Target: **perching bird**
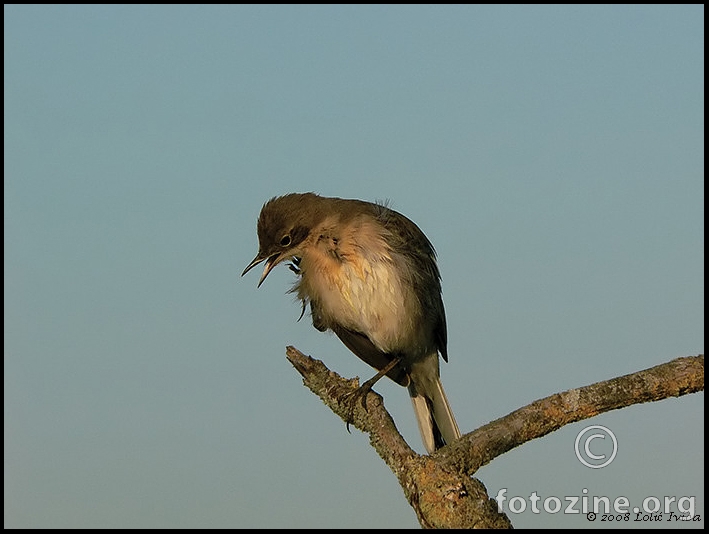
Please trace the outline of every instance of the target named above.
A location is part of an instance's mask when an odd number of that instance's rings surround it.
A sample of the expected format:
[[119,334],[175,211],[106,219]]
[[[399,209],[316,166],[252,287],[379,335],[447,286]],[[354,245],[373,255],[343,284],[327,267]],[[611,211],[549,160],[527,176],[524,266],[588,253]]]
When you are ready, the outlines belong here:
[[[312,193],[276,196],[264,204],[258,219],[259,253],[243,272],[242,276],[259,263],[266,261],[258,286],[278,263],[291,260],[290,268],[300,276],[293,289],[304,306],[310,305],[313,326],[320,331],[332,330],[349,349],[361,359],[399,384],[408,388],[424,444],[429,454],[461,436],[441,383],[439,373],[439,354],[447,361],[447,333],[439,271],[433,246],[417,225],[401,214],[383,205],[363,201],[321,197]],[[367,383],[370,388],[377,377]]]

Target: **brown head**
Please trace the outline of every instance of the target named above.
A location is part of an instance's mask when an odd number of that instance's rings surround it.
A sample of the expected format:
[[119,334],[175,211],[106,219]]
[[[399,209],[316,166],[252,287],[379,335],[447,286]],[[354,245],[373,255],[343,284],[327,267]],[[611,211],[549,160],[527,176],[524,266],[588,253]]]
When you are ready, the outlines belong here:
[[311,230],[323,216],[324,203],[328,200],[313,193],[294,193],[273,198],[264,204],[258,219],[257,230],[259,241],[259,252],[244,270],[242,276],[254,267],[265,260],[265,267],[258,283],[259,287],[274,267],[282,261],[295,257],[299,257],[300,249]]

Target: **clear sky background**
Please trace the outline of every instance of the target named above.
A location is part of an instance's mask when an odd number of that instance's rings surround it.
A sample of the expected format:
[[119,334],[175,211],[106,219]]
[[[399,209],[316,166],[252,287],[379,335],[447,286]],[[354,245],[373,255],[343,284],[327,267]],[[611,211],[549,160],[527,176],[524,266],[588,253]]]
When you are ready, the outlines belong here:
[[[257,251],[256,218],[264,200],[288,192],[314,191],[329,196],[388,201],[422,228],[437,248],[448,320],[450,363],[442,366],[443,383],[464,433],[539,398],[704,351],[704,7],[700,6],[487,7],[471,6],[4,6],[5,113],[4,188],[4,495],[5,527],[417,527],[416,519],[395,479],[358,430],[352,432],[307,390],[284,356],[290,343],[348,377],[374,374],[334,337],[316,331],[287,292],[294,275],[282,266],[257,290],[258,272],[239,275]],[[704,526],[704,393],[630,408],[577,423],[498,458],[477,473],[492,495],[506,487],[508,496],[625,496],[636,507],[648,496],[694,496]],[[573,452],[574,438],[589,423],[612,428],[620,445],[614,464],[597,471],[581,466]],[[384,380],[376,385],[403,434],[417,451],[423,450],[406,390]],[[528,512],[509,515],[516,527],[607,527],[582,516]]]

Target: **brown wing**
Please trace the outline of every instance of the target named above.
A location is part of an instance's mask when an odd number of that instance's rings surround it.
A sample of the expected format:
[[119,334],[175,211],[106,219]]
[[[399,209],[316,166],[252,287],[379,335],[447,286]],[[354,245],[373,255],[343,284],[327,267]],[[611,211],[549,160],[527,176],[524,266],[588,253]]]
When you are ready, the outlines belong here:
[[[342,327],[338,325],[334,325],[332,329],[348,349],[349,349],[363,361],[377,370],[381,370],[393,360],[393,355],[378,350],[366,335]],[[403,386],[409,385],[409,377],[397,366],[386,375],[391,379]]]
[[423,232],[415,223],[403,215],[384,206],[379,206],[379,218],[392,235],[392,243],[394,250],[407,259],[412,268],[408,270],[411,276],[410,282],[421,303],[427,322],[431,326],[437,349],[444,360],[448,362],[447,345],[447,329],[445,311],[441,295],[441,285],[440,274],[436,260],[435,249]]

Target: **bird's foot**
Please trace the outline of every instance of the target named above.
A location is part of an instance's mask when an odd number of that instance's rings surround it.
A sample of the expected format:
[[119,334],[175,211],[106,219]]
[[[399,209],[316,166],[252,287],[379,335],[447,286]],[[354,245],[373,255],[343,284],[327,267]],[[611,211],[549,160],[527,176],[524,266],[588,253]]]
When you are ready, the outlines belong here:
[[400,362],[400,358],[395,358],[374,376],[365,382],[355,390],[347,394],[344,399],[348,404],[348,413],[346,423],[347,432],[350,432],[349,425],[354,423],[354,413],[356,408],[356,404],[358,400],[361,402],[362,407],[366,413],[367,409],[366,400],[369,393],[378,380],[389,372]]
[[366,412],[367,410],[366,399],[374,384],[367,381],[361,386],[346,395],[344,401],[348,404],[347,409],[347,414],[346,425],[347,431],[351,433],[350,428],[350,424],[354,424],[355,418],[354,416],[358,401]]

